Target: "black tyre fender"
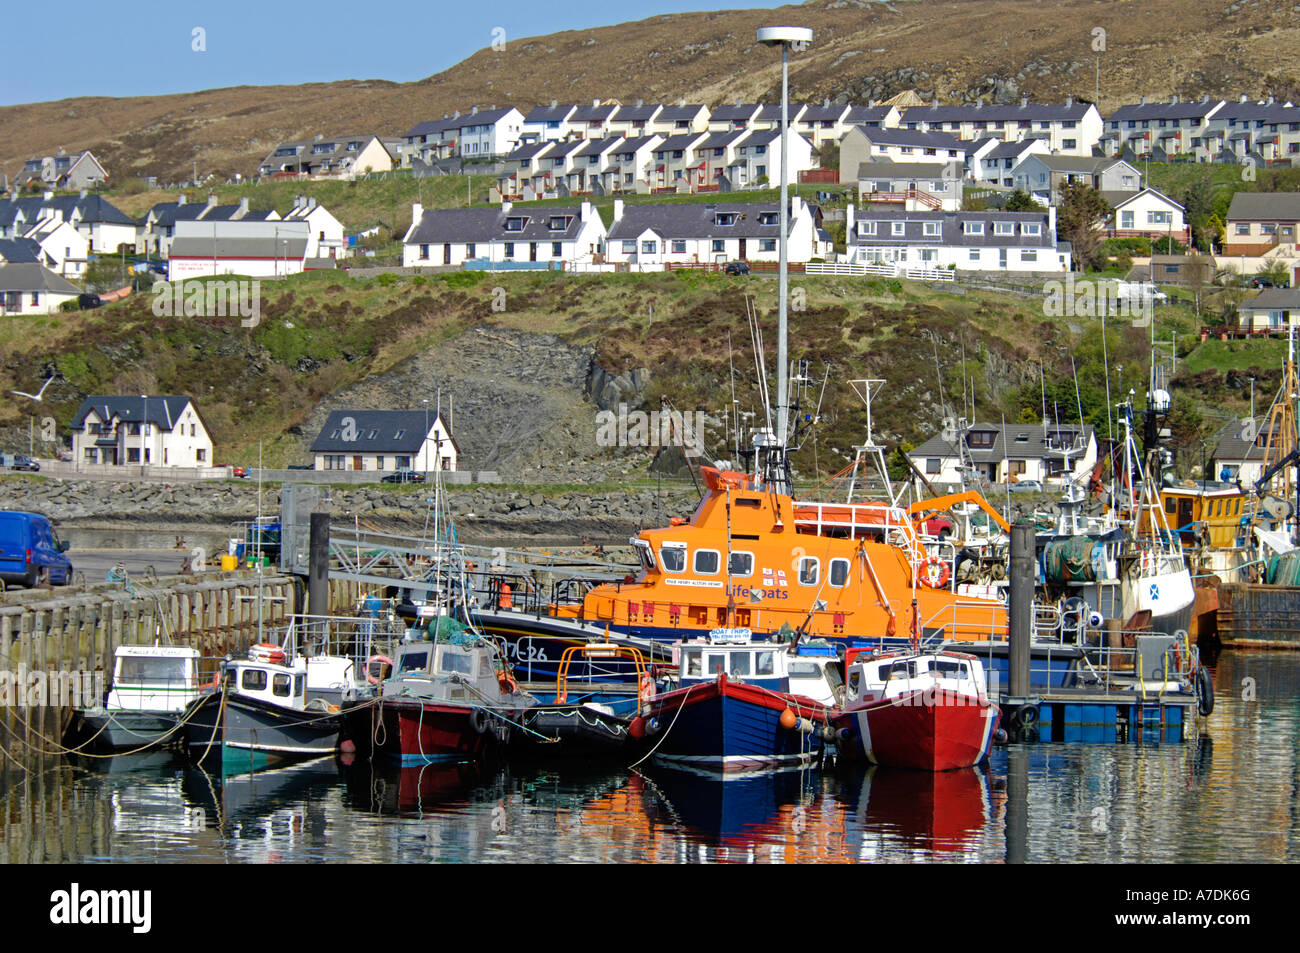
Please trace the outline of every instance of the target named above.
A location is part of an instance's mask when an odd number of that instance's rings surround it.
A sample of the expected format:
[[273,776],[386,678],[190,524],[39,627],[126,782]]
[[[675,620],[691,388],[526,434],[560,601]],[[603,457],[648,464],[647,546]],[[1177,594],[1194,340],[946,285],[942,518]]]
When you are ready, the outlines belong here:
[[1196,682],[1196,691],[1199,713],[1203,716],[1207,716],[1213,713],[1215,703],[1213,682],[1207,666],[1202,665],[1197,669]]

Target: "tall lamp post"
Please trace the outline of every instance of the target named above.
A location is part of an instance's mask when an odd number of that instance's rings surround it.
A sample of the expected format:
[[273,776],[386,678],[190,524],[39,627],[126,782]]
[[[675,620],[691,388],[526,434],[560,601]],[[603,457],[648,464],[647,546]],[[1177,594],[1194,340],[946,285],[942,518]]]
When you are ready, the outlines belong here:
[[142,409],[141,432],[141,473],[142,477],[146,477],[146,455],[147,451],[146,444],[147,418],[147,394],[142,394]]
[[766,45],[780,47],[782,59],[781,86],[779,247],[778,297],[779,313],[777,366],[778,374],[776,441],[781,464],[777,469],[776,485],[774,489],[778,492],[788,492],[787,479],[788,468],[787,451],[789,402],[788,387],[787,323],[788,269],[787,235],[788,205],[788,65],[789,53],[792,48],[802,51],[812,42],[812,29],[782,26],[757,29],[757,41]]
[[422,442],[421,449],[424,459],[424,469],[426,472],[430,469],[428,465],[428,461],[427,446],[429,430],[428,409],[429,402],[428,398],[423,398],[422,402],[424,406],[425,425],[424,438]]

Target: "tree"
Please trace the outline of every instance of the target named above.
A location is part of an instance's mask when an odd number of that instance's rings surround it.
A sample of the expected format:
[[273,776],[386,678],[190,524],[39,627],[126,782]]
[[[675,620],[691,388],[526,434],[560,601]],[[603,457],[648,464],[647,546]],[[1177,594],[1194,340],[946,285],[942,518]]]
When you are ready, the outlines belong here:
[[1036,202],[1029,193],[1022,189],[1015,189],[1006,200],[1005,211],[1016,211],[1039,212],[1046,210]]
[[1210,252],[1212,243],[1217,238],[1210,223],[1213,216],[1214,190],[1209,178],[1203,178],[1188,186],[1184,193],[1183,200],[1186,221],[1192,229],[1194,245],[1202,251]]
[[1092,261],[1093,253],[1105,238],[1101,230],[1113,213],[1113,208],[1099,192],[1087,184],[1071,182],[1062,185],[1057,220],[1057,240],[1071,242],[1073,257],[1076,264]]

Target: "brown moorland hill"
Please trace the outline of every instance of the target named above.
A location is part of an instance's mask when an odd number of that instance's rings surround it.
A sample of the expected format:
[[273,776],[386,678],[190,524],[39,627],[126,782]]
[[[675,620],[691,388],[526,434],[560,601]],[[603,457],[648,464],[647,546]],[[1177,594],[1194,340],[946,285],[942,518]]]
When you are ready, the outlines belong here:
[[[945,102],[1094,99],[1100,58],[1100,106],[1103,112],[1139,97],[1270,95],[1300,99],[1300,20],[1294,0],[973,0],[812,0],[774,10],[740,10],[668,15],[603,28],[508,40],[503,51],[485,49],[438,75],[413,83],[353,80],[296,86],[226,88],[180,95],[122,98],[88,97],[0,108],[0,170],[13,173],[21,159],[57,149],[93,149],[118,181],[149,173],[168,181],[189,178],[196,161],[200,174],[249,174],[278,141],[358,129],[396,136],[417,122],[478,106],[600,99],[706,102],[774,100],[779,80],[779,56],[755,42],[756,27],[784,22],[813,28],[813,48],[792,58],[792,96],[797,100],[870,102],[910,88]],[[1097,28],[1105,31],[1105,52],[1093,51]]]

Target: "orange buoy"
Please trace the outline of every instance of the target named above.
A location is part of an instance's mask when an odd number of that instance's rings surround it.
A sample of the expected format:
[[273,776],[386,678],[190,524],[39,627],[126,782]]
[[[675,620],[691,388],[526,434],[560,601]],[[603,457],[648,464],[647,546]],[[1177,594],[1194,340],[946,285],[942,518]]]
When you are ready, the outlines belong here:
[[779,723],[782,728],[789,730],[795,728],[799,720],[791,708],[785,708],[780,715]]

